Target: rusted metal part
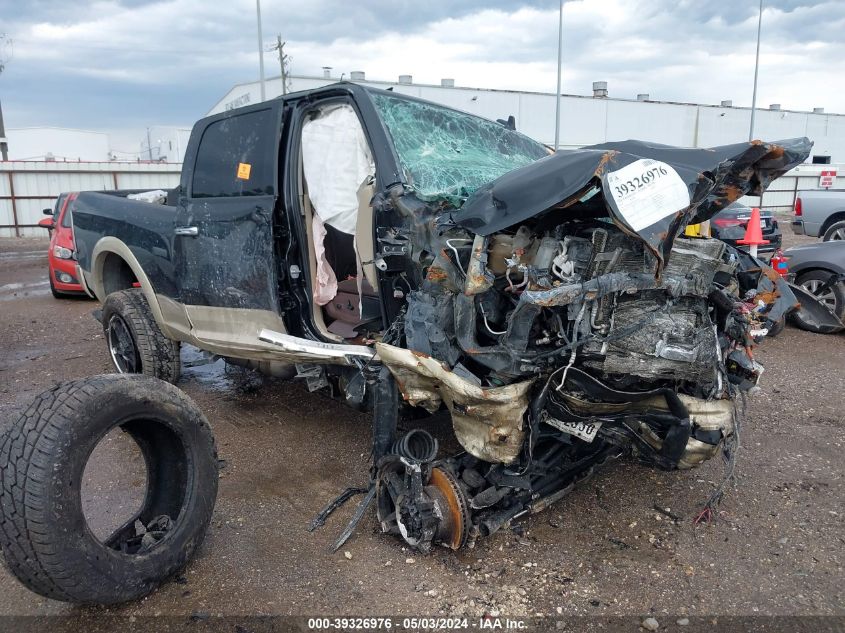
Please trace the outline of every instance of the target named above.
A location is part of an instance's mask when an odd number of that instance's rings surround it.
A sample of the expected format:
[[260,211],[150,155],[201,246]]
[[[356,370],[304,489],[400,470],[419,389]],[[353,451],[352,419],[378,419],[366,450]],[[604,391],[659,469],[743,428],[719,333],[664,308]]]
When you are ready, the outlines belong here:
[[435,359],[383,343],[376,343],[376,349],[382,361],[394,375],[403,397],[414,406],[421,406],[430,411],[436,411],[443,402],[451,412],[455,436],[466,451],[480,459],[495,463],[512,463],[521,451],[525,433],[523,419],[528,406],[528,392],[534,380],[527,380],[500,387],[480,387],[457,375]]
[[494,277],[486,267],[488,254],[487,255],[488,239],[479,235],[476,235],[473,242],[471,257],[467,271],[466,282],[464,288],[464,295],[475,295],[489,290],[492,286],[494,281]]
[[594,177],[601,178],[604,174],[608,167],[608,164],[615,161],[615,158],[619,152],[612,150],[604,153],[594,171]]
[[432,489],[431,493],[435,498],[435,504],[442,499],[441,512],[443,516],[442,523],[438,532],[442,543],[451,549],[458,550],[466,544],[470,527],[470,515],[464,495],[454,475],[440,467],[432,468],[429,485]]
[[651,274],[611,273],[585,282],[558,286],[548,290],[526,290],[520,297],[520,302],[546,307],[569,305],[577,301],[591,301],[618,292],[651,289],[663,286]]

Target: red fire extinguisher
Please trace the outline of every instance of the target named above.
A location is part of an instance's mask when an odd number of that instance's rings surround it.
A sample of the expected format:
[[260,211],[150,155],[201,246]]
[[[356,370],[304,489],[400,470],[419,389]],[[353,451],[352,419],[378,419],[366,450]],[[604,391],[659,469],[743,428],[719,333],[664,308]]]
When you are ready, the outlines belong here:
[[778,249],[772,257],[770,261],[770,265],[777,273],[783,277],[786,277],[788,273],[788,257],[785,257],[781,249]]

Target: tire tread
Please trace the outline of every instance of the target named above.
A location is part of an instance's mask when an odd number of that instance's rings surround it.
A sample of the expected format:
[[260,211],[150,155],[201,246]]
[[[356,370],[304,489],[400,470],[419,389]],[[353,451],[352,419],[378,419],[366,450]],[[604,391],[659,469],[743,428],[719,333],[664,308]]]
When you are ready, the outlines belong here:
[[178,380],[181,370],[179,342],[166,337],[159,328],[148,302],[140,288],[133,288],[109,294],[103,306],[103,325],[105,337],[108,343],[108,320],[112,313],[117,313],[124,318],[131,330],[141,359],[141,373],[174,383]]
[[[64,555],[61,529],[47,523],[44,505],[56,501],[47,498],[54,454],[66,448],[67,429],[85,417],[85,408],[97,394],[112,387],[115,382],[124,381],[128,390],[135,383],[151,379],[135,375],[108,374],[58,384],[39,395],[12,423],[0,441],[0,545],[9,571],[31,591],[52,599],[87,604],[121,602],[105,590],[88,565],[70,562]],[[162,397],[176,405],[187,405],[201,416],[193,402],[178,389],[159,383],[158,387]],[[209,447],[216,465],[217,451],[210,427],[203,419],[196,425],[204,444]],[[155,588],[156,582],[133,597],[139,597]],[[202,541],[204,526],[195,543]],[[215,481],[213,486],[215,496],[217,486]],[[112,587],[114,593],[122,590]]]

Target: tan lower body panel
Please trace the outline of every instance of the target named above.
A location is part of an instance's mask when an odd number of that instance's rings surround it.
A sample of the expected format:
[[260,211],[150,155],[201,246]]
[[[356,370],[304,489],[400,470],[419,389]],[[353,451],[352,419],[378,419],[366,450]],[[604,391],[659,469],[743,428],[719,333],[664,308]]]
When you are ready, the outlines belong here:
[[484,461],[507,464],[514,461],[521,451],[525,435],[524,416],[528,406],[528,392],[533,380],[492,388],[480,387],[458,376],[432,357],[381,343],[376,343],[376,352],[394,376],[404,399],[414,406],[420,406],[431,412],[436,411],[444,401],[451,413],[456,438],[469,453]]
[[[730,400],[705,400],[682,394],[677,395],[690,413],[690,422],[707,431],[720,430],[724,439],[734,432],[734,402]],[[664,398],[658,396],[650,399],[635,403],[599,403],[582,400],[568,393],[560,393],[573,410],[585,415],[654,409],[670,411]],[[694,438],[690,438],[681,459],[678,463],[678,468],[685,469],[693,467],[715,456],[721,446],[704,443]],[[662,448],[662,440],[642,422],[640,428],[643,438],[656,449]]]
[[184,305],[163,296],[157,296],[165,326],[176,339],[221,356],[257,361],[273,361],[290,364],[299,363],[349,364],[351,355],[370,359],[373,355],[372,348],[361,346],[347,346],[329,343],[322,343],[286,335],[286,329],[280,316],[274,312],[263,310]]

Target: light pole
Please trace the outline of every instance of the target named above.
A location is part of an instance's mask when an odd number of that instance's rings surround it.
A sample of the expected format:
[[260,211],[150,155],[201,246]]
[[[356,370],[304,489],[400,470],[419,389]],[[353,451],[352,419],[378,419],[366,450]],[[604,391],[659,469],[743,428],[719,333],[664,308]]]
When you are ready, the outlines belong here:
[[256,0],[257,26],[257,36],[259,57],[260,79],[260,93],[262,103],[265,99],[265,81],[263,55],[263,42],[262,35],[261,12],[260,0]]
[[560,136],[560,121],[561,99],[562,65],[563,24],[563,12],[564,0],[560,0],[559,17],[558,57],[557,70],[556,112],[555,125],[555,140],[554,144],[556,152],[559,148]]
[[754,78],[750,125],[749,134],[749,141],[753,141],[757,92],[759,61],[761,34],[761,29],[763,5],[763,0],[760,0],[759,9],[756,51]]

